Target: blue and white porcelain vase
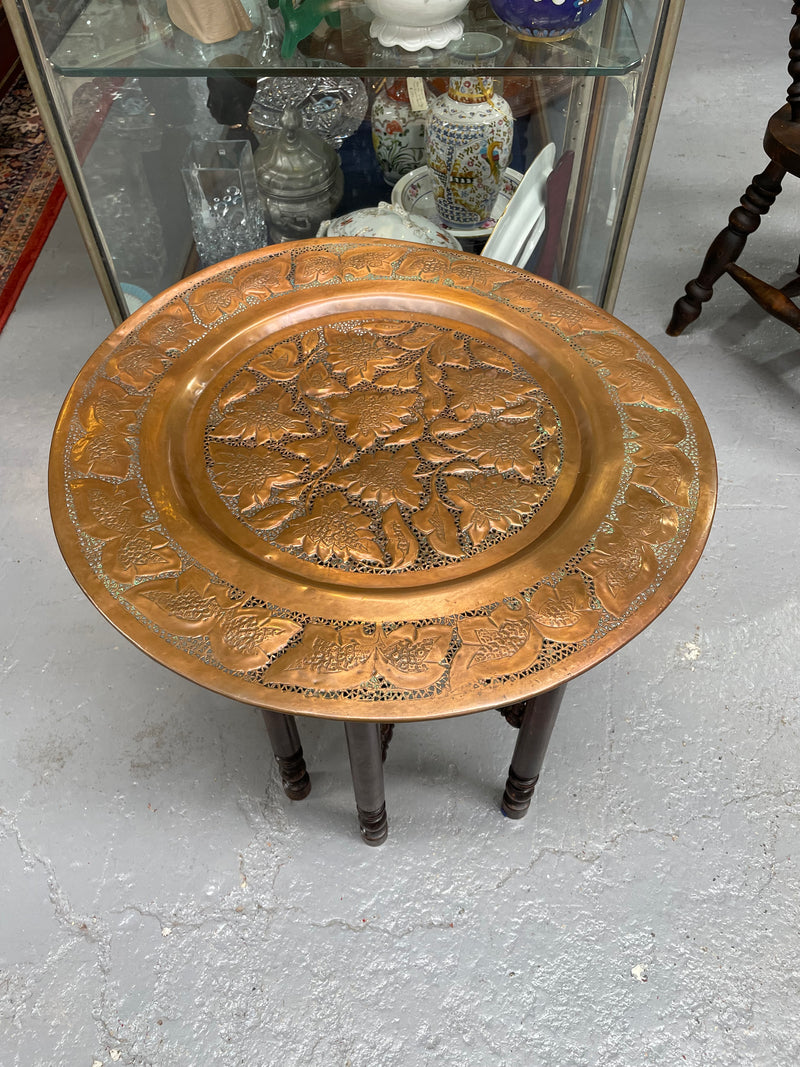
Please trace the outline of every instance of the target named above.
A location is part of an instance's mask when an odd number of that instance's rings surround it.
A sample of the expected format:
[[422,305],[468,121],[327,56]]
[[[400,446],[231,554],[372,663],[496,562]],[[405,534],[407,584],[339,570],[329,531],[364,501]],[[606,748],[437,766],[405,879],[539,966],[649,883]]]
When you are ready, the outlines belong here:
[[514,119],[505,98],[494,92],[493,78],[469,72],[465,69],[464,75],[450,77],[448,91],[433,101],[426,131],[426,155],[438,216],[452,227],[476,227],[490,217],[511,152]]
[[491,4],[495,12],[501,20],[514,29],[519,36],[534,39],[560,39],[568,36],[590,19],[602,6],[603,0],[491,0]]

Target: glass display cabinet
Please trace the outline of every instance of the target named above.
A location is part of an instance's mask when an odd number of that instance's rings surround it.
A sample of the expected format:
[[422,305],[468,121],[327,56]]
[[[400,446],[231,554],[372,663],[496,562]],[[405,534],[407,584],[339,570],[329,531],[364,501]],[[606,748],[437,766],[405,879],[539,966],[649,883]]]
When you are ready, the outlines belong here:
[[[465,59],[456,42],[410,50],[370,36],[376,3],[347,2],[331,8],[312,0],[231,0],[244,15],[234,36],[206,44],[170,19],[191,0],[159,0],[4,0],[7,14],[86,244],[115,322],[120,322],[143,301],[196,270],[202,264],[184,172],[188,159],[201,157],[205,146],[232,141],[230,157],[238,159],[246,141],[256,151],[287,101],[318,117],[328,108],[345,109],[352,131],[329,138],[341,162],[345,186],[337,215],[389,201],[398,195],[382,174],[374,148],[371,115],[376,96],[399,79],[422,99],[418,112],[448,88],[448,78],[464,74]],[[523,176],[549,144],[555,149],[544,197],[544,226],[523,265],[612,310],[639,199],[684,0],[607,0],[587,22],[564,39],[524,39],[496,15],[488,0],[473,0],[460,15],[466,33],[490,34],[497,47],[472,59],[472,73],[492,79],[514,116],[509,175]],[[240,191],[235,178],[223,185],[212,207],[236,211]],[[460,235],[467,251],[481,252],[492,228]],[[198,11],[226,7],[227,0],[197,3]],[[275,237],[257,226],[252,231],[259,245]],[[235,192],[233,204],[225,203],[226,190]]]

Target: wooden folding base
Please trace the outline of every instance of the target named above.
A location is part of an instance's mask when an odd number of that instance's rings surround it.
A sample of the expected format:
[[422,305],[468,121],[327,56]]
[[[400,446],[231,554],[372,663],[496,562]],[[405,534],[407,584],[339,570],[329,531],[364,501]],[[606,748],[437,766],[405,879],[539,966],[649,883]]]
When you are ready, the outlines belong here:
[[[549,693],[501,710],[507,721],[519,729],[501,805],[502,813],[512,819],[521,819],[528,811],[566,686],[562,685]],[[388,837],[388,823],[385,802],[383,764],[393,728],[391,724],[346,722],[345,731],[361,837],[365,843],[374,846],[382,844]],[[263,714],[285,793],[291,800],[301,800],[309,794],[311,786],[294,717],[264,709]]]

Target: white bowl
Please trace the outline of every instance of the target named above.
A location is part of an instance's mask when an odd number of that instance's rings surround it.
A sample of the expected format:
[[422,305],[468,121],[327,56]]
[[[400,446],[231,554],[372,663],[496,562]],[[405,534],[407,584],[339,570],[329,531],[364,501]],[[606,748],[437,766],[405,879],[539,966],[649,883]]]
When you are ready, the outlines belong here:
[[463,35],[463,23],[457,17],[467,6],[469,0],[366,0],[366,5],[376,16],[370,27],[370,35],[378,39],[379,43],[385,47],[399,46],[409,51],[418,51],[426,47],[442,48]]

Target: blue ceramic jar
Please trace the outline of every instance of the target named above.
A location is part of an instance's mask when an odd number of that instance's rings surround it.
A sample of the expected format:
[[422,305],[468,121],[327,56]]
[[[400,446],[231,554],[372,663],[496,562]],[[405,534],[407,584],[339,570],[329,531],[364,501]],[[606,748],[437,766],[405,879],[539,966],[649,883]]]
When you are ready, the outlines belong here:
[[521,36],[531,38],[557,38],[566,36],[590,19],[601,7],[603,0],[491,0],[493,9],[500,19],[510,26]]

